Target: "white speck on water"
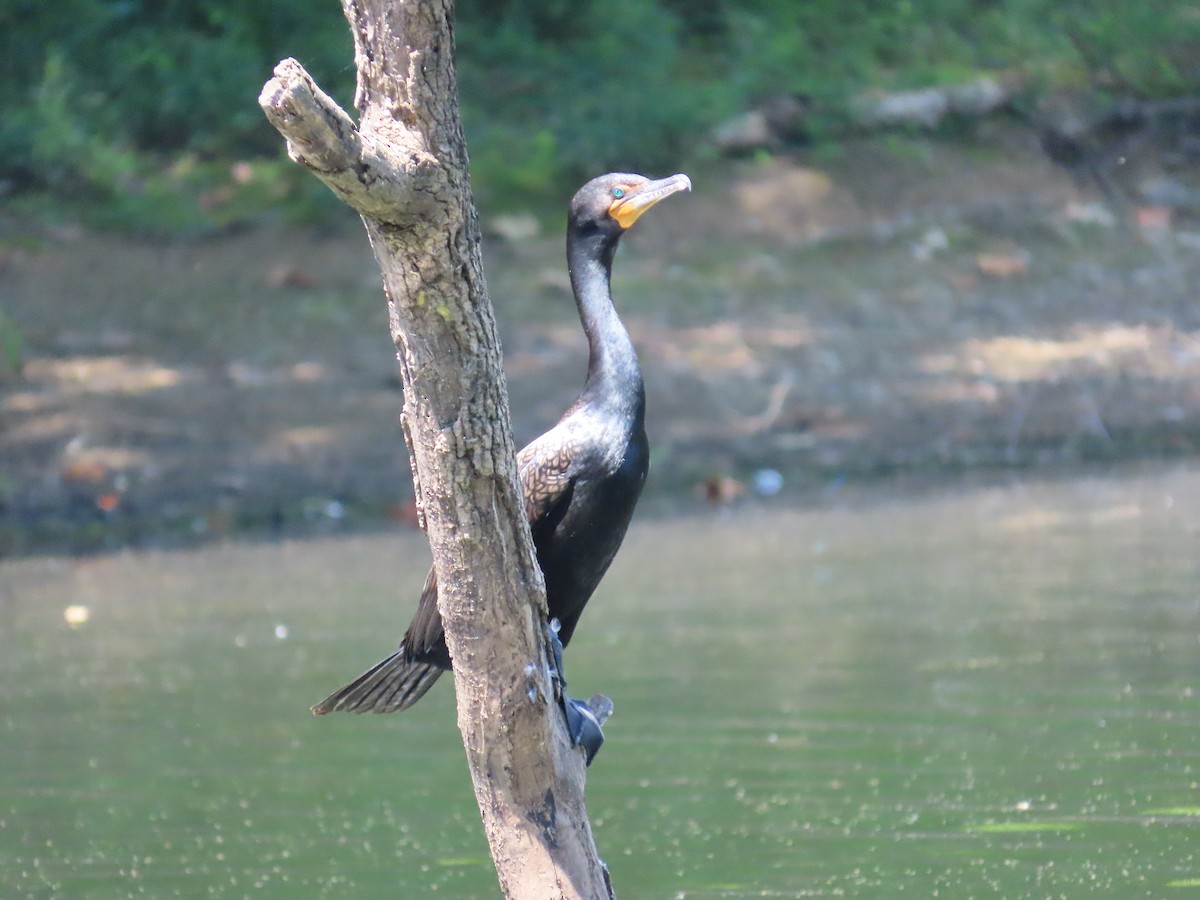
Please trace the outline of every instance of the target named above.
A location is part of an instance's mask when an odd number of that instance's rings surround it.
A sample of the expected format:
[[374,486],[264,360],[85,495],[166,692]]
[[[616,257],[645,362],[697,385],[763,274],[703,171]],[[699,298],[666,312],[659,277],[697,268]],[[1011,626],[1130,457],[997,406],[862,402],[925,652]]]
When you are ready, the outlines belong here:
[[274,630],[274,634],[277,640],[285,640],[288,636],[289,632],[288,625],[281,623],[276,623]]
[[87,623],[90,618],[90,609],[84,605],[73,604],[66,607],[63,612],[64,621],[72,628],[78,628]]

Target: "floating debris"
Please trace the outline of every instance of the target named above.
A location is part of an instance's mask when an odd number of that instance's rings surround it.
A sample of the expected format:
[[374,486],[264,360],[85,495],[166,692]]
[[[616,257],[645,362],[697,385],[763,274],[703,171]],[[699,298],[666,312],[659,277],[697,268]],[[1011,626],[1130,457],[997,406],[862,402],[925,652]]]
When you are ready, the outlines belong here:
[[756,494],[763,497],[772,497],[780,493],[784,484],[784,477],[779,471],[771,468],[763,468],[754,473],[752,484]]
[[722,506],[731,502],[744,495],[746,491],[745,485],[737,479],[724,475],[713,475],[696,485],[694,491],[695,495],[714,506]]
[[1008,279],[1025,275],[1029,269],[1030,257],[1028,251],[1021,250],[1010,253],[981,253],[977,255],[975,262],[980,273],[986,276],[998,279]]
[[950,245],[949,237],[941,227],[931,227],[910,248],[912,258],[919,262],[928,262],[937,254],[948,249]]

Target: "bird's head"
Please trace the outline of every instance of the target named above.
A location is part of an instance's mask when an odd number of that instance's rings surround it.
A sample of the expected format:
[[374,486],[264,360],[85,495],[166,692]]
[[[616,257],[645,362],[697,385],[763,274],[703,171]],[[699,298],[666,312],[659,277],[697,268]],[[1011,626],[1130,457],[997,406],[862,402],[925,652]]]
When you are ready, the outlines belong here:
[[570,205],[569,224],[572,229],[587,231],[596,230],[615,238],[627,231],[643,213],[670,195],[680,191],[691,191],[691,182],[687,175],[677,174],[664,179],[652,180],[636,174],[612,173],[590,180],[575,194]]

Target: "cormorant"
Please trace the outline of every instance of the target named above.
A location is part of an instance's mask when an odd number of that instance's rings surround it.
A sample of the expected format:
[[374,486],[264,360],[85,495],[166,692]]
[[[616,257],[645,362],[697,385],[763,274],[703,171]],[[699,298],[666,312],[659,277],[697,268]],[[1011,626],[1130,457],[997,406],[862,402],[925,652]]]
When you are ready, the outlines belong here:
[[[613,305],[610,290],[611,267],[620,237],[647,210],[672,193],[691,190],[690,179],[681,173],[658,181],[633,174],[614,173],[590,180],[574,195],[569,208],[567,246],[570,279],[589,347],[587,379],[582,393],[554,427],[522,449],[516,459],[538,561],[544,575],[549,615],[558,621],[558,637],[564,647],[569,642],[583,610],[621,544],[648,471],[648,444],[644,426],[645,395],[635,349]],[[416,613],[397,651],[311,709],[318,715],[340,711],[385,713],[406,709],[420,699],[451,662],[436,601],[437,583],[433,571],[429,572]],[[568,700],[565,706],[569,722],[581,704]],[[579,741],[579,726],[572,724],[573,736]]]

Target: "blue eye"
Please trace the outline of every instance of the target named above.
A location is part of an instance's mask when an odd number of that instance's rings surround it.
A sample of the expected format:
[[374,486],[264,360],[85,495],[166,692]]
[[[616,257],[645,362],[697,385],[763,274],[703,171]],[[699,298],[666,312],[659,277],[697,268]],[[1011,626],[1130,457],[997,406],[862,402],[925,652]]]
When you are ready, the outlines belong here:
[[619,199],[624,198],[625,192],[621,187],[616,187],[612,189],[612,195],[614,199]]

